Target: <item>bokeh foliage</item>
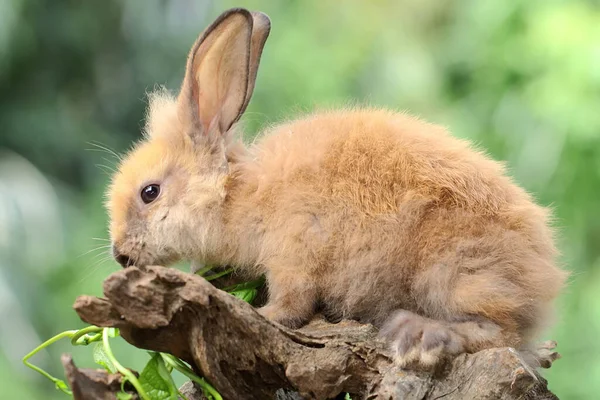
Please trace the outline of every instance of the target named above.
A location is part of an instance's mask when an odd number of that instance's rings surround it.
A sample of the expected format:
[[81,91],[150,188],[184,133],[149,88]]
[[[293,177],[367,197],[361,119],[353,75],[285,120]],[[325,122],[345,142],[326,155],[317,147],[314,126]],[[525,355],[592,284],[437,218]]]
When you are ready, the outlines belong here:
[[[176,91],[182,78],[186,53],[200,31],[222,10],[237,5],[265,11],[273,20],[272,34],[265,50],[254,98],[244,119],[249,137],[267,125],[306,110],[360,103],[402,109],[449,127],[457,136],[470,138],[497,159],[506,160],[512,175],[543,204],[555,207],[564,266],[573,272],[570,284],[559,302],[559,319],[547,336],[558,340],[563,358],[546,374],[554,391],[563,399],[595,398],[600,391],[600,71],[600,2],[589,0],[468,0],[272,1],[140,0],[88,2],[45,0],[5,0],[0,3],[0,349],[0,383],[3,398],[60,399],[47,381],[23,368],[19,358],[44,339],[62,330],[84,326],[70,309],[77,294],[101,294],[101,280],[118,266],[107,257],[106,240],[103,192],[115,159],[99,150],[92,142],[123,152],[139,137],[146,104],[145,93],[160,84]],[[60,375],[59,354],[69,347],[58,345],[36,361]],[[146,359],[123,346],[117,349],[121,361],[130,356],[131,366],[139,368]],[[75,353],[77,363],[89,365],[90,355]]]

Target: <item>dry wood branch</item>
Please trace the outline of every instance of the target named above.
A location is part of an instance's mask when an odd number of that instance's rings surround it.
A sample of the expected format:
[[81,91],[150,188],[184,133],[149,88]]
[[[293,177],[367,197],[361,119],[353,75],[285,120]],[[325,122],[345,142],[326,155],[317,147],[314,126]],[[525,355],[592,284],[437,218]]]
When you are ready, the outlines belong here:
[[[63,355],[61,359],[69,385],[72,389],[73,395],[76,400],[108,400],[116,399],[115,394],[121,390],[122,375],[118,374],[108,374],[105,370],[85,369],[80,369],[76,367],[70,355]],[[138,400],[138,396],[130,385],[126,385],[128,392],[132,394],[132,400]]]
[[468,399],[475,398],[498,399],[535,398],[552,399],[556,397],[547,390],[546,381],[524,363],[517,352],[510,348],[490,349],[474,354],[460,356],[443,369],[432,373],[404,370],[395,367],[383,343],[377,339],[375,328],[347,320],[334,325],[318,319],[296,332],[265,320],[251,306],[216,288],[202,278],[173,269],[154,267],[143,269],[132,267],[112,274],[104,283],[105,299],[87,296],[78,297],[74,307],[84,321],[100,326],[118,327],[126,341],[140,348],[170,353],[187,361],[213,384],[226,399],[274,399],[278,390],[296,391],[304,398],[327,399],[344,392],[353,393],[353,399]]

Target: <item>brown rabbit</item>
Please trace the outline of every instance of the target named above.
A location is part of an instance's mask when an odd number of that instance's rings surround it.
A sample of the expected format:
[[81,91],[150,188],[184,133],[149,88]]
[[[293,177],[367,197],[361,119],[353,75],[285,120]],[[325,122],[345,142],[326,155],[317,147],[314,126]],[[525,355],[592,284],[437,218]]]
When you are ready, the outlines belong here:
[[451,137],[444,129],[401,113],[377,109],[350,109],[318,113],[273,128],[253,145],[246,147],[235,136],[232,127],[245,110],[253,90],[262,49],[271,28],[267,15],[235,8],[222,14],[200,37],[190,52],[184,81],[177,99],[162,91],[151,95],[145,138],[124,160],[110,187],[108,205],[114,256],[123,265],[169,264],[182,259],[236,267],[250,275],[267,274],[269,303],[258,311],[267,318],[291,327],[301,327],[319,308],[334,318],[352,318],[379,326],[396,351],[399,362],[433,365],[445,357],[495,346],[525,347],[548,318],[553,303],[565,281],[567,274],[556,266],[549,211],[535,204],[529,195],[505,176],[503,166],[470,147],[467,142]]

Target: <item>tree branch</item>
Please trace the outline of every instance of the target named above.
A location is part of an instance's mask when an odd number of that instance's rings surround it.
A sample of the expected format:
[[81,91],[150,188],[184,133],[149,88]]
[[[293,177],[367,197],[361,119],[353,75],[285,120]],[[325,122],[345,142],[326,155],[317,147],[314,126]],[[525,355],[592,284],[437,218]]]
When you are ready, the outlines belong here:
[[251,306],[216,288],[200,277],[169,268],[153,267],[142,269],[131,267],[113,274],[104,281],[105,299],[87,296],[80,296],[73,307],[83,320],[94,325],[117,327],[128,342],[140,348],[170,353],[188,362],[200,374],[208,379],[225,399],[265,399],[283,396],[281,389],[298,392],[302,398],[315,399],[333,398],[343,392],[351,393],[353,399],[453,399],[476,398],[512,399],[556,399],[547,389],[546,381],[528,367],[515,350],[509,348],[489,349],[475,354],[461,355],[444,367],[434,372],[404,370],[394,366],[391,355],[378,338],[376,328],[351,321],[330,324],[319,318],[300,330],[293,331],[264,319]]

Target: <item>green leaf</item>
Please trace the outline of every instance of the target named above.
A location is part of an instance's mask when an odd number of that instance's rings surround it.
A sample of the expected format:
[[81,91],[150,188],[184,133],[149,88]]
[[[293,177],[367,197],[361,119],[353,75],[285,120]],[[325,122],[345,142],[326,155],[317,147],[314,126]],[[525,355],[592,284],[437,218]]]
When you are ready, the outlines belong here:
[[254,300],[257,295],[258,291],[255,289],[241,289],[243,290],[239,290],[231,291],[230,294],[243,300],[251,304]]
[[93,357],[94,362],[99,365],[106,369],[108,372],[113,373],[117,372],[117,370],[105,352],[101,341],[94,346]]
[[234,285],[223,289],[229,293],[251,304],[257,296],[258,292],[258,288],[262,286],[265,282],[265,277],[260,278],[255,280]]
[[153,353],[152,357],[146,365],[139,378],[139,381],[143,389],[152,400],[177,400],[177,388],[159,353]]

